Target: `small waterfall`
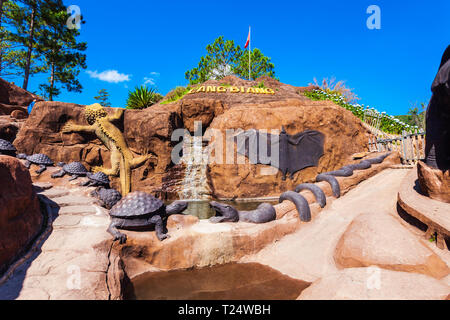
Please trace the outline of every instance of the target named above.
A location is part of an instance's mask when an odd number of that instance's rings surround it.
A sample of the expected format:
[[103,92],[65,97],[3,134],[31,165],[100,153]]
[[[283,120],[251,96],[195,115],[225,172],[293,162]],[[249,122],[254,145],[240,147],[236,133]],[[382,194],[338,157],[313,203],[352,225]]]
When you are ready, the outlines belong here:
[[183,155],[181,162],[184,162],[186,166],[185,175],[182,186],[182,190],[179,195],[180,199],[191,200],[208,200],[210,197],[211,191],[209,187],[207,176],[207,169],[209,154],[207,145],[203,145],[203,136],[193,136],[186,134],[184,138]]

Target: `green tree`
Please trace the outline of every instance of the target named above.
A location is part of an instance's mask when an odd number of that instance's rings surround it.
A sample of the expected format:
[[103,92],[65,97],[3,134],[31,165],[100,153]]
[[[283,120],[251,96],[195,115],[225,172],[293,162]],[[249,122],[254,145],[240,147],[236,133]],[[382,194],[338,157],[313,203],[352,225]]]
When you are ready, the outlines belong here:
[[162,100],[163,98],[161,94],[157,93],[155,89],[146,87],[145,85],[138,87],[136,87],[134,91],[129,91],[129,95],[127,101],[127,109],[143,109],[147,108],[156,103]]
[[99,102],[102,106],[106,107],[110,107],[111,105],[111,103],[109,101],[109,96],[110,96],[106,89],[100,89],[98,92],[98,96],[96,96],[93,98]]
[[13,53],[13,45],[10,40],[11,40],[11,33],[10,29],[12,20],[11,19],[11,13],[13,9],[16,4],[8,0],[0,0],[0,77],[6,77],[12,75],[16,75],[19,73],[17,71],[13,71],[16,65],[16,61],[12,55]]
[[41,13],[41,7],[47,1],[39,0],[21,0],[16,2],[11,12],[11,17],[13,26],[10,38],[11,42],[19,46],[21,48],[12,54],[12,58],[15,59],[16,67],[23,72],[23,83],[22,88],[27,89],[28,87],[29,79],[31,75],[46,71],[46,67],[42,65],[39,53],[39,40],[44,25]]
[[417,126],[419,128],[424,128],[425,126],[425,104],[421,102],[421,109],[419,112],[419,108],[414,104],[409,108],[408,115],[409,120],[408,123],[409,124],[413,126]]
[[39,38],[44,27],[44,25],[41,13],[41,8],[43,4],[52,0],[18,0],[14,1],[10,0],[4,2],[4,7],[7,20],[5,22],[9,22],[9,27],[6,29],[2,43],[3,52],[2,53],[2,60],[4,64],[2,73],[8,75],[23,75],[23,88],[27,90],[30,76],[39,73],[46,71],[46,67],[42,63],[41,56],[39,50]]
[[[224,40],[224,36],[220,36],[211,44],[206,46],[207,54],[201,57],[198,66],[186,72],[185,77],[190,84],[194,84],[206,81],[210,79],[220,79],[228,75],[234,74],[243,78],[248,78],[248,53],[242,50],[238,44],[236,47],[233,40]],[[251,74],[253,79],[257,78],[263,75],[267,75],[271,77],[275,77],[274,65],[271,63],[270,58],[264,56],[259,49],[252,50],[252,63]]]
[[[42,5],[41,10],[45,23],[45,28],[41,33],[39,39],[40,44],[39,49],[44,58],[44,63],[46,68],[49,72],[48,82],[39,86],[45,96],[51,101],[60,94],[61,90],[56,84],[60,84],[62,88],[70,92],[82,92],[82,86],[77,77],[80,73],[80,69],[86,69],[86,56],[83,52],[88,48],[86,42],[78,42],[77,38],[80,34],[78,29],[70,29],[65,25],[69,16],[66,8],[61,0],[54,0],[52,1],[46,1],[45,5]],[[84,23],[82,16],[81,23]]]
[[[24,83],[27,87],[28,81],[28,77],[33,74],[44,71],[42,68],[37,66],[38,57],[36,52],[34,42],[30,47],[30,23],[28,7],[23,4],[19,5],[19,1],[4,0],[0,0],[0,76],[4,77],[24,75]],[[32,39],[36,39],[34,36],[37,24],[33,23]]]
[[[251,51],[251,66],[250,71],[251,75],[250,79],[256,79],[264,75],[275,78],[275,67],[270,58],[263,55],[261,51],[257,47]],[[234,70],[237,75],[244,78],[248,78],[249,70],[249,54],[247,51],[245,54],[241,55],[239,63]]]

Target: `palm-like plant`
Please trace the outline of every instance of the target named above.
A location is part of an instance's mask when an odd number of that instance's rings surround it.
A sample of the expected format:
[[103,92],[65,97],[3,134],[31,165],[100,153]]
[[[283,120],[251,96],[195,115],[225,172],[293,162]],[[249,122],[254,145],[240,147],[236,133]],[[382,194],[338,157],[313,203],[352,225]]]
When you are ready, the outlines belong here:
[[127,109],[142,109],[147,108],[156,103],[160,101],[163,97],[158,93],[157,93],[155,89],[146,87],[145,85],[136,87],[134,91],[130,91],[127,101]]

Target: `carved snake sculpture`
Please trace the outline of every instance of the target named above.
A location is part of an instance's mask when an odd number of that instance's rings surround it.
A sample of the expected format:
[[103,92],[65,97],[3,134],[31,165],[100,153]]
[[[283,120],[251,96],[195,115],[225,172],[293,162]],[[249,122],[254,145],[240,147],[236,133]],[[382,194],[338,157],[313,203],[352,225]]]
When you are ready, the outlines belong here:
[[[323,208],[326,204],[326,196],[322,189],[315,184],[305,183],[297,186],[294,191],[288,191],[282,194],[279,199],[280,203],[286,200],[288,200],[294,203],[299,214],[301,221],[308,222],[311,220],[311,211],[308,202],[305,197],[298,193],[304,190],[310,190],[314,195],[318,204]],[[342,177],[348,177],[353,175],[354,170],[364,170],[369,168],[374,164],[382,163],[386,157],[388,157],[391,153],[385,154],[375,158],[364,160],[356,164],[347,165],[337,170],[320,174],[316,178],[316,182],[327,181],[331,186],[334,197],[339,198],[341,194],[340,186],[335,176]]]
[[324,173],[320,174],[316,177],[316,181],[319,182],[324,181],[328,182],[331,186],[334,197],[339,198],[341,194],[339,183],[335,177],[348,177],[352,175],[354,170],[364,170],[370,168],[374,164],[378,164],[383,162],[385,158],[389,156],[392,153],[388,153],[371,159],[363,160],[357,164],[353,164],[345,166],[338,170]]

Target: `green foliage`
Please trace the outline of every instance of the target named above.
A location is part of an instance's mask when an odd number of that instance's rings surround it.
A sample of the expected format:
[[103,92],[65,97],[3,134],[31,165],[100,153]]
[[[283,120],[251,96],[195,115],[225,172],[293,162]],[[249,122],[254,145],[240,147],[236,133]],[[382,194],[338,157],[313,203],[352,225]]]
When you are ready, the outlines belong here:
[[266,88],[265,83],[264,85],[264,81],[262,81],[258,83],[259,84],[253,87],[257,88]]
[[[211,44],[206,47],[207,53],[205,56],[201,57],[197,67],[187,71],[185,76],[191,85],[203,82],[212,79],[219,80],[226,76],[234,74],[243,78],[248,78],[249,57],[248,52],[242,50],[238,44],[236,47],[233,40],[225,40],[222,35]],[[271,77],[275,76],[274,66],[270,58],[263,55],[259,49],[254,49],[251,53],[252,62],[251,77],[255,79],[261,76],[266,75]]]
[[[264,75],[275,79],[275,67],[270,58],[263,55],[261,51],[257,47],[251,51],[251,79],[256,79]],[[240,58],[239,62],[234,69],[234,73],[242,78],[248,78],[249,68],[249,55],[246,51]]]
[[[80,30],[67,28],[66,23],[69,16],[66,8],[61,0],[54,0],[52,1],[47,1],[41,7],[41,13],[45,27],[40,34],[38,38],[39,45],[38,52],[44,56],[44,64],[49,73],[48,82],[40,86],[41,90],[47,95],[50,101],[60,93],[60,88],[56,87],[58,83],[65,89],[70,92],[82,92],[82,86],[78,79],[80,69],[86,69],[86,55],[82,53],[88,48],[86,42],[78,42],[76,38],[80,35]],[[84,21],[81,17],[81,25]]]
[[430,242],[434,243],[432,242],[437,242],[437,234],[435,233],[431,235],[429,239],[429,243]]
[[404,115],[394,116],[403,122],[411,126],[417,127],[423,129],[425,128],[425,111],[426,107],[424,102],[420,104],[421,108],[420,112],[419,109],[416,105],[417,104],[413,104],[410,108],[407,115]]
[[163,97],[158,93],[157,93],[155,89],[146,87],[145,85],[138,87],[136,87],[134,91],[130,91],[127,101],[127,109],[142,109],[147,108],[156,103],[160,101]]
[[40,15],[40,5],[44,2],[41,0],[30,0],[14,1],[11,0],[7,1],[0,1],[0,28],[1,32],[0,51],[0,74],[3,76],[13,76],[24,75],[23,87],[26,89],[28,84],[28,80],[30,76],[38,73],[45,72],[46,68],[42,64],[42,60],[37,50],[37,38],[43,28],[43,24]]
[[94,99],[103,106],[106,107],[111,107],[111,103],[109,101],[109,94],[106,89],[100,89],[98,92],[98,96],[95,96]]
[[[60,93],[62,89],[75,92],[81,92],[82,87],[77,78],[81,69],[86,69],[86,57],[83,53],[87,47],[86,43],[79,42],[75,39],[79,36],[79,30],[67,28],[66,23],[69,17],[67,9],[62,0],[22,0],[18,1],[4,0],[0,2],[0,33],[1,37],[0,50],[0,75],[13,76],[23,75],[23,88],[27,89],[30,76],[39,73],[49,73],[48,81],[39,86],[45,98],[51,100]],[[85,23],[81,16],[81,24]]]
[[359,100],[358,96],[352,91],[354,90],[350,88],[345,85],[345,81],[337,81],[336,83],[336,77],[329,78],[331,79],[325,78],[321,80],[323,81],[319,84],[316,78],[313,79],[315,83],[309,85],[315,85],[320,87],[324,92],[328,92],[330,94],[336,93],[344,97],[345,101],[350,103]]
[[177,101],[187,94],[191,88],[189,86],[187,87],[179,86],[169,92],[164,98],[164,101],[161,102],[161,104],[166,104]]
[[328,91],[328,92],[321,89],[317,89],[305,92],[304,95],[309,98],[313,100],[328,100],[332,101],[336,104],[352,112],[356,116],[364,122],[365,116],[365,110],[371,110],[380,117],[380,125],[379,129],[384,132],[392,134],[401,134],[403,130],[410,131],[418,129],[401,121],[393,116],[388,115],[384,112],[380,113],[373,108],[366,107],[363,105],[355,104],[351,104],[347,101],[343,94],[339,92]]

